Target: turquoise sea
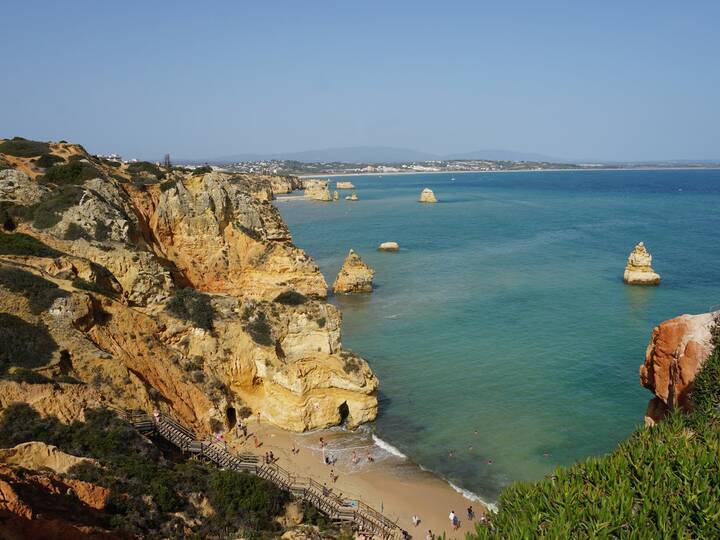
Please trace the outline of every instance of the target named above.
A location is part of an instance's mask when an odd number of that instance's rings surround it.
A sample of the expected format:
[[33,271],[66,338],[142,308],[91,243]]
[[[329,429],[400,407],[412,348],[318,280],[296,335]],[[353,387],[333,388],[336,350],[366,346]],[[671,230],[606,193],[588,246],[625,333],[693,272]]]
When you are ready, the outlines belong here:
[[[511,481],[539,479],[556,467],[609,451],[641,424],[650,392],[639,386],[638,372],[652,328],[662,320],[684,313],[705,312],[720,305],[720,170],[636,170],[392,175],[351,177],[361,201],[325,203],[289,199],[277,202],[297,244],[315,258],[330,285],[351,247],[376,271],[376,290],[370,295],[332,298],[344,316],[343,344],[367,358],[381,381],[380,415],[374,426],[377,435],[417,463],[491,502]],[[638,241],[645,241],[663,283],[654,289],[623,285],[622,275],[627,256]],[[440,202],[433,206],[416,202],[423,187],[433,188]],[[399,253],[376,252],[379,242],[393,240],[401,244]]]

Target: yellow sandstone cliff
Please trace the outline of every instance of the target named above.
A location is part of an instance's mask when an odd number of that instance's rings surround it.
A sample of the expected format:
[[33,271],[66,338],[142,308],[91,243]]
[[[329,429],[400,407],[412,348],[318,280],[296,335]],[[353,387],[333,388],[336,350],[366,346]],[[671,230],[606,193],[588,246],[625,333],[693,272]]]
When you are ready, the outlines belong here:
[[[38,166],[36,157],[3,156],[11,168],[0,171],[0,297],[0,338],[5,344],[0,353],[0,410],[16,400],[28,402],[40,412],[67,421],[82,419],[85,409],[101,406],[166,410],[200,430],[218,424],[231,427],[240,417],[260,412],[263,419],[281,427],[298,431],[326,427],[344,422],[353,427],[376,418],[378,381],[363,358],[341,348],[341,313],[325,301],[328,287],[315,262],[294,243],[276,208],[269,202],[275,193],[295,190],[301,183],[294,178],[161,169],[151,164],[115,164],[89,156],[79,145],[49,144],[48,153],[63,159],[50,169]],[[32,241],[34,248],[20,247]]]

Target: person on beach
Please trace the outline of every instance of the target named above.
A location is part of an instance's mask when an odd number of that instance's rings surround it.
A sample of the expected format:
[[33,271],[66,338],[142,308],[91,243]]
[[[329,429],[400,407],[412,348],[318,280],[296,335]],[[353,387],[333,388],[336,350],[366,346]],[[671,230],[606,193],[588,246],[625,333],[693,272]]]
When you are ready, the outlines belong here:
[[425,540],[435,540],[435,536],[430,529],[428,531],[425,537]]
[[470,522],[471,521],[474,519],[474,511],[471,504],[467,509],[467,518]]
[[374,462],[374,459],[369,450],[367,454],[367,459],[370,463]]
[[353,464],[357,464],[359,460],[359,459],[356,452],[354,450],[352,453],[352,462]]
[[214,436],[215,440],[218,444],[223,445],[225,450],[227,450],[227,445],[225,441],[224,440],[223,434],[219,431],[217,431]]
[[255,448],[259,448],[261,445],[261,443],[258,438],[257,435],[253,435],[254,442]]
[[257,413],[257,423],[260,424],[261,422],[261,413],[259,410]]
[[418,526],[420,522],[420,518],[416,515],[413,515],[411,519],[412,522],[415,527],[417,527]]
[[321,438],[320,436],[319,440],[319,444],[320,448],[324,450],[325,446],[325,442],[322,436]]
[[459,527],[459,521],[456,514],[455,514],[454,510],[452,510],[449,515],[449,519],[451,523],[452,528],[456,531]]
[[160,419],[160,413],[156,408],[153,412],[153,416],[156,424],[159,423]]

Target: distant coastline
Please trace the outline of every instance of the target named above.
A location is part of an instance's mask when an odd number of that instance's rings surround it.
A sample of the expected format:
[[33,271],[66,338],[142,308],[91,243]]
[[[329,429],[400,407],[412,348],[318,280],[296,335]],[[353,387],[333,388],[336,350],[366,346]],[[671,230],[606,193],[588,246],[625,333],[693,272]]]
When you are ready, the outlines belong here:
[[326,178],[343,177],[366,176],[391,176],[402,175],[445,174],[490,173],[542,172],[563,172],[596,171],[636,171],[671,170],[720,170],[719,166],[698,167],[609,167],[587,168],[572,168],[526,169],[502,170],[485,171],[481,170],[434,171],[383,172],[352,173],[310,174],[297,175],[298,178]]

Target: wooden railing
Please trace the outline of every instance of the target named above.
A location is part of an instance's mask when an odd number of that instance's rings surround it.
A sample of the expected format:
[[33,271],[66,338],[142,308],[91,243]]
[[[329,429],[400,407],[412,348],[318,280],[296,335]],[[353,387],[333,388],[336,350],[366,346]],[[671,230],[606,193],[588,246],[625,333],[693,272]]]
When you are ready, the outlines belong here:
[[166,414],[151,416],[141,411],[124,411],[122,416],[139,431],[147,435],[154,434],[158,435],[184,452],[213,463],[220,467],[253,474],[270,482],[290,493],[297,499],[307,502],[334,521],[354,524],[358,532],[386,539],[402,538],[402,529],[394,522],[368,505],[358,500],[344,500],[313,479],[294,475],[274,463],[268,464],[261,463],[256,455],[249,453],[234,454],[229,452],[219,442],[199,440],[194,433]]

